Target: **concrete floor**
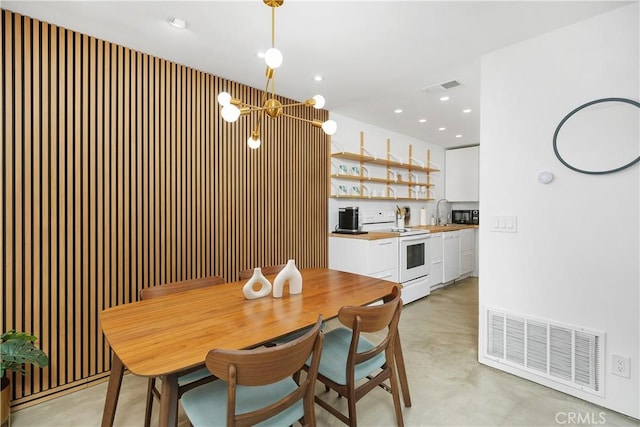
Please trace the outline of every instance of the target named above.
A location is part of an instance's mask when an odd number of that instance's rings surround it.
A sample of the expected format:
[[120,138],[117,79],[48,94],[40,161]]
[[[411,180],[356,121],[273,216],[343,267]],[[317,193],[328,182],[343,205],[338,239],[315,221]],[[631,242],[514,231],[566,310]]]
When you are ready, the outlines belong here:
[[[640,421],[478,363],[477,356],[478,282],[476,278],[470,278],[435,291],[428,297],[405,306],[401,315],[400,332],[407,366],[413,406],[402,410],[406,426],[547,426],[568,425],[566,413],[580,414],[582,420],[589,420],[591,424],[610,426],[640,426]],[[106,390],[106,382],[14,413],[12,420],[12,427],[51,426],[99,426]],[[115,422],[115,426],[138,426],[143,424],[146,379],[127,374],[123,381]],[[395,424],[391,395],[377,388],[358,402],[358,424],[362,426],[391,426]],[[316,405],[317,426],[341,426],[345,425]],[[189,425],[184,413],[180,410],[179,426]],[[323,393],[323,388],[318,386],[317,393]],[[338,403],[344,407],[344,398]],[[333,320],[328,327],[336,325]]]

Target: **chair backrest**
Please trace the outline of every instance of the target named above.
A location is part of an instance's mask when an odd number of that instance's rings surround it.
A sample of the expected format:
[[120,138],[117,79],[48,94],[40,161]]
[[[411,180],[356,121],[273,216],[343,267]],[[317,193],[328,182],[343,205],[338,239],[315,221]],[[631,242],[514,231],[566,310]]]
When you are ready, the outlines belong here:
[[[349,353],[349,358],[348,369],[352,378],[354,366],[372,358],[384,351],[387,353],[387,359],[388,363],[392,363],[393,346],[395,342],[402,305],[399,288],[395,285],[390,294],[383,298],[384,303],[380,305],[370,306],[347,306],[343,307],[339,310],[338,317],[342,324],[353,330],[352,338]],[[361,333],[368,333],[379,332],[387,328],[387,332],[375,347],[359,354],[357,348]]]
[[[231,350],[215,349],[210,351],[206,358],[205,364],[212,374],[228,383],[227,425],[234,425],[238,423],[244,425],[252,425],[268,419],[291,406],[300,400],[304,400],[305,422],[315,425],[314,406],[314,392],[323,340],[321,329],[323,315],[319,315],[317,322],[309,331],[302,336],[285,344],[272,347],[247,350]],[[312,357],[307,376],[300,382],[298,387],[285,397],[267,407],[242,414],[236,414],[236,385],[255,386],[272,384],[300,372],[309,358]],[[234,422],[228,423],[233,418]]]
[[140,290],[139,295],[140,300],[145,300],[162,296],[181,292],[225,283],[226,282],[224,278],[220,276],[210,276],[207,277],[176,282],[173,282]]
[[[268,276],[266,275],[276,274],[280,272],[287,264],[281,264],[279,265],[261,267],[261,271],[263,275]],[[239,273],[239,280],[247,280],[251,278],[254,272],[254,269],[248,269],[246,270],[241,270]]]

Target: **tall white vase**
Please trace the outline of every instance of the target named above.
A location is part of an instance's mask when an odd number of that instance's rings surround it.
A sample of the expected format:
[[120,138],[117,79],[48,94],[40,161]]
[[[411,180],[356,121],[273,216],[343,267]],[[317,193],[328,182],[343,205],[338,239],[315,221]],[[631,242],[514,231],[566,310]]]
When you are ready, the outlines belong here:
[[274,279],[273,290],[273,297],[278,298],[282,297],[285,284],[289,283],[289,295],[298,294],[302,292],[302,276],[297,268],[293,259],[287,261],[286,266],[282,269]]
[[[247,283],[243,287],[243,293],[246,299],[253,299],[260,298],[266,296],[270,294],[272,289],[272,285],[271,284],[262,273],[260,267],[254,268],[254,273]],[[253,286],[260,283],[261,287],[256,291]]]

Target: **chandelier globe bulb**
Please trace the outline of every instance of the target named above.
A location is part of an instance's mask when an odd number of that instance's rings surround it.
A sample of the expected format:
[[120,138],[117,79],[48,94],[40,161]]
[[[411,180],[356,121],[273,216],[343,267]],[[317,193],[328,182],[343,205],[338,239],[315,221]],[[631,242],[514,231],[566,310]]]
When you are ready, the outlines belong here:
[[231,104],[229,104],[222,107],[221,114],[223,119],[228,122],[233,122],[237,121],[241,114],[240,109],[235,106]]
[[228,92],[224,91],[219,93],[217,99],[218,103],[224,106],[229,105],[231,101],[231,96]]
[[250,148],[255,150],[259,148],[261,144],[261,141],[258,136],[255,140],[252,135],[247,139],[247,143]]
[[319,95],[312,96],[314,97],[312,98],[315,102],[316,103],[312,106],[316,109],[321,109],[324,107],[325,103],[325,98],[321,95],[317,94]]
[[337,131],[337,124],[335,121],[331,120],[327,120],[321,126],[323,130],[326,134],[331,136],[332,135]]
[[278,49],[274,48],[269,48],[265,53],[265,61],[267,66],[272,69],[277,69],[282,65],[283,59],[282,53]]

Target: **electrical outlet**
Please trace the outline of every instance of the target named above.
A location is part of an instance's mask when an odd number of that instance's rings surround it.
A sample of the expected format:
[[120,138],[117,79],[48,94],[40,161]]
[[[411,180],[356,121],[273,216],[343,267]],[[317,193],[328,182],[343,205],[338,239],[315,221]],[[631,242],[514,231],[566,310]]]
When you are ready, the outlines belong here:
[[627,378],[630,378],[630,359],[631,358],[615,354],[611,356],[611,372],[612,374]]

